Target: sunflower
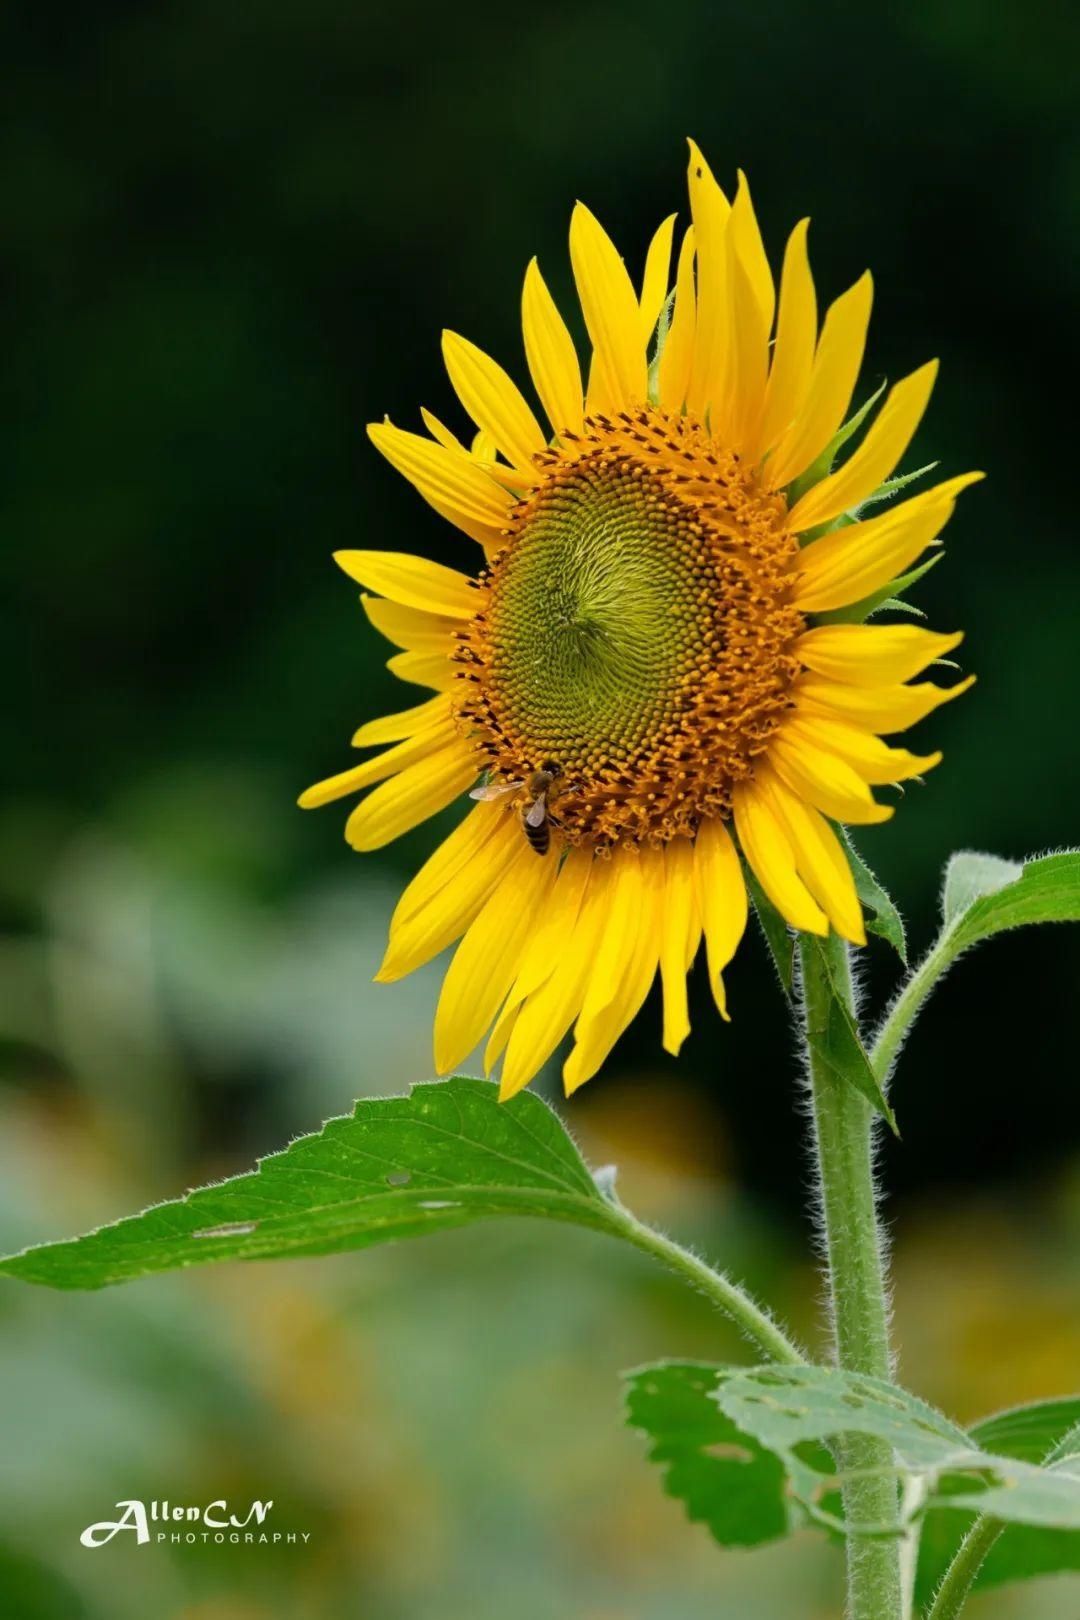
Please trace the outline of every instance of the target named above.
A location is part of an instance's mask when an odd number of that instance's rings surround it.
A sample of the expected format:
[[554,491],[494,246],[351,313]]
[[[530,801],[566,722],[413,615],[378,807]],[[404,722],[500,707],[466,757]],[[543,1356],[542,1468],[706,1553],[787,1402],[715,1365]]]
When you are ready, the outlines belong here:
[[414,707],[360,726],[353,745],[383,751],[305,792],[299,803],[311,808],[371,787],[349,816],[345,835],[355,850],[375,850],[471,792],[476,801],[403,892],[377,979],[396,981],[458,940],[434,1016],[435,1068],[448,1073],[487,1035],[485,1069],[502,1060],[502,1096],[526,1086],[574,1026],[563,1075],[569,1093],[594,1074],[661,974],[664,1048],[676,1054],[689,1030],[686,976],[704,937],[710,983],[721,1016],[727,1017],[723,977],[748,921],[747,868],[791,928],[864,944],[863,922],[845,844],[831,825],[879,823],[894,814],[870,790],[919,776],[941,759],[884,743],[972,684],[910,683],[961,641],[908,622],[865,623],[920,574],[961,490],[980,474],[951,478],[900,502],[882,503],[912,478],[890,478],[923,416],[937,368],[930,362],[895,384],[866,427],[876,397],[847,418],[863,356],[873,286],[867,273],[829,307],[819,329],[804,219],[788,238],[777,295],[744,175],[730,203],[691,142],[690,215],[669,291],[675,216],[663,221],[649,247],[639,292],[602,225],[579,203],[570,221],[570,259],[591,351],[584,381],[575,344],[534,259],[525,273],[522,310],[525,359],[547,428],[499,363],[450,331],[442,345],[450,381],[477,433],[468,446],[425,410],[426,436],[384,422],[368,428],[372,442],[437,512],[481,549],[460,571],[412,555],[371,550],[338,553],[373,626],[398,648],[387,667],[433,695]]

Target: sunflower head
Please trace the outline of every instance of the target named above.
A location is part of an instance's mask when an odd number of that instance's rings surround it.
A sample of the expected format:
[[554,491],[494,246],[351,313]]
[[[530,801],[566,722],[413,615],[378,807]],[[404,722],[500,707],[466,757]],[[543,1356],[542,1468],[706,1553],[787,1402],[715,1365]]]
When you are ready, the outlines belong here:
[[396,979],[458,939],[435,1019],[436,1067],[455,1067],[488,1032],[486,1066],[503,1059],[503,1094],[525,1085],[573,1025],[576,1038],[563,1072],[569,1090],[593,1074],[660,972],[664,988],[664,1045],[676,1052],[687,1032],[686,973],[704,937],[715,1000],[726,1018],[722,975],[746,926],[745,862],[791,927],[865,942],[848,856],[831,823],[870,823],[894,813],[871,790],[919,775],[939,760],[884,743],[972,684],[911,681],[960,641],[905,622],[865,622],[903,588],[974,474],[949,480],[901,502],[886,501],[907,479],[890,480],[922,417],[937,370],[932,362],[895,384],[867,426],[870,403],[850,416],[870,314],[868,274],[832,304],[819,325],[803,220],[789,236],[777,293],[743,175],[730,203],[691,144],[690,214],[670,287],[674,215],[657,230],[638,290],[598,221],[580,204],[571,218],[570,255],[590,345],[587,371],[534,260],[525,274],[522,308],[525,355],[546,428],[503,368],[465,339],[447,332],[442,346],[451,381],[477,432],[468,447],[426,411],[427,436],[375,424],[370,438],[433,507],[482,549],[463,573],[400,553],[347,552],[337,560],[364,587],[367,616],[398,648],[390,669],[435,694],[408,711],[363,725],[353,743],[389,748],[302,796],[308,806],[371,787],[346,826],[353,847],[372,850],[472,790],[477,802],[404,892],[379,978]]

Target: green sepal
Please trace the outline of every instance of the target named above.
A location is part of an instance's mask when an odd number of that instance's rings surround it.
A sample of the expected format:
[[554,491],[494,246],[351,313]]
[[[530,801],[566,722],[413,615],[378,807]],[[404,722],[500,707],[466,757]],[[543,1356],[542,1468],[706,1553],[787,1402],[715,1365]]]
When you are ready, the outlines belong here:
[[744,862],[743,868],[746,885],[763,935],[774,964],[784,994],[790,999],[794,991],[794,972],[797,940],[786,921],[765,894],[749,866]]
[[916,567],[896,578],[857,603],[813,614],[814,623],[826,624],[861,623],[876,613],[887,609],[907,611],[923,616],[920,611],[902,600],[903,593],[910,589],[944,558],[944,550],[940,549]]
[[845,1083],[854,1085],[889,1126],[895,1136],[900,1137],[896,1119],[863,1045],[856,1023],[836,982],[825,942],[815,935],[802,936],[820,959],[819,966],[829,988],[829,1002],[824,1025],[810,1024],[806,1033],[812,1061],[819,1064]]
[[886,480],[874,491],[860,502],[858,510],[860,514],[868,507],[889,499],[903,489],[935,469],[940,464],[935,461],[904,474],[894,476]]
[[659,405],[659,368],[662,355],[670,330],[672,312],[674,304],[676,289],[672,288],[668,294],[661,309],[655,330],[655,340],[653,353],[648,365],[647,384],[647,395],[649,403],[654,406]]
[[838,831],[846,850],[858,897],[863,907],[866,927],[893,946],[904,965],[908,965],[906,938],[903,921],[893,901],[857,851],[846,828],[840,827]]
[[877,389],[867,400],[837,431],[819,455],[788,487],[787,496],[789,507],[794,506],[801,497],[831,473],[835,459],[840,450],[859,429],[887,386],[887,380],[883,380]]

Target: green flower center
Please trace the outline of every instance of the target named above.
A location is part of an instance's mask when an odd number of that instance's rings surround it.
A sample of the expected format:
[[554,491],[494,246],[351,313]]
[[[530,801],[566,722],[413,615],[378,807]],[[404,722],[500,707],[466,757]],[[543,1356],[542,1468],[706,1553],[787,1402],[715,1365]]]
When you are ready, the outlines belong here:
[[540,755],[556,760],[566,774],[596,770],[607,760],[628,760],[678,713],[681,684],[702,645],[705,613],[701,603],[702,561],[687,519],[641,469],[584,463],[577,474],[538,492],[526,526],[493,579],[488,617],[492,647],[491,669],[509,719]]

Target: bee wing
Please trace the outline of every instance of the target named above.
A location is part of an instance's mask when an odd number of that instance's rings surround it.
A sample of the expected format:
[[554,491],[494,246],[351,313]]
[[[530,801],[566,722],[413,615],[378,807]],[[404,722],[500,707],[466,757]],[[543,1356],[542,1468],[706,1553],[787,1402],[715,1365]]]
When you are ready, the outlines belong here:
[[525,816],[525,824],[531,828],[537,828],[543,825],[546,815],[546,793],[541,793],[529,808]]
[[506,794],[516,790],[522,786],[521,781],[501,784],[488,784],[471,790],[469,795],[471,799],[485,802],[499,799]]

